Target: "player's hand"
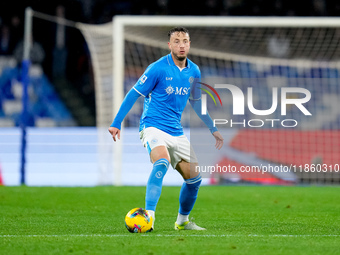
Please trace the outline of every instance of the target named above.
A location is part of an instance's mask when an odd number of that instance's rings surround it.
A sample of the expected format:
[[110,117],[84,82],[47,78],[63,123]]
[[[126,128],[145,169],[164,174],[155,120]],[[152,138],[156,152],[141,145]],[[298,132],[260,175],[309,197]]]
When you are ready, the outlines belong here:
[[219,131],[215,131],[212,135],[215,137],[216,141],[215,148],[219,150],[222,148],[224,139],[223,138]]
[[109,127],[108,131],[109,131],[112,136],[113,139],[116,143],[116,134],[117,136],[120,141],[120,130],[117,128],[113,127]]

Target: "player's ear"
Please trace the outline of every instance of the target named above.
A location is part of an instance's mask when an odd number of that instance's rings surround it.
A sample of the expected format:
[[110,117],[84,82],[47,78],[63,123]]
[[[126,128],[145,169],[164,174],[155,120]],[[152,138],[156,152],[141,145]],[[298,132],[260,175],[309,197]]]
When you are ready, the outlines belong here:
[[170,42],[168,42],[168,46],[171,51],[171,46]]

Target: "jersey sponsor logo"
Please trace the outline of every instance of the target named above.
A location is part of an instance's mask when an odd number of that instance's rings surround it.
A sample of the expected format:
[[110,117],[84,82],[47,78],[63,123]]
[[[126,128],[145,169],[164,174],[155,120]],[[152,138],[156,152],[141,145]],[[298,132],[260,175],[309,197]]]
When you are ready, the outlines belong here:
[[146,81],[148,77],[145,75],[143,75],[140,79],[140,83],[142,83],[142,84],[146,82],[144,81]]
[[170,80],[170,81],[174,78],[172,77],[166,77],[166,80]]
[[190,84],[194,82],[194,77],[192,75],[189,79],[189,82]]
[[171,95],[174,91],[174,89],[170,84],[165,90],[168,95]]
[[189,94],[190,90],[190,88],[186,87],[177,87],[174,89],[170,84],[165,90],[168,95],[170,95],[174,93],[176,95],[185,95]]
[[187,95],[189,93],[190,89],[191,88],[183,87],[176,87],[175,95]]

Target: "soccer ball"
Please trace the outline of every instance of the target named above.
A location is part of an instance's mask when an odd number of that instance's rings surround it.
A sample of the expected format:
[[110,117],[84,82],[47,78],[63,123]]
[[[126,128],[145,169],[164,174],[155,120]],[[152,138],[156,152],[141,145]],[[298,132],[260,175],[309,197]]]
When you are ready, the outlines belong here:
[[145,209],[141,208],[135,208],[131,210],[130,210],[125,217],[125,225],[128,231],[132,233],[143,233],[151,231],[153,220],[152,218]]

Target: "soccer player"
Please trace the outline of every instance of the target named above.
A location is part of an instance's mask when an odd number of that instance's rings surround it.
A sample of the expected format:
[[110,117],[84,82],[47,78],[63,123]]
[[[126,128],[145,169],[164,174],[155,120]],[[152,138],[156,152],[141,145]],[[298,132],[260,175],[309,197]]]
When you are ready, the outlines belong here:
[[195,171],[197,164],[197,159],[187,138],[183,133],[183,129],[180,122],[183,111],[190,96],[190,103],[197,114],[208,127],[216,140],[215,147],[219,150],[223,145],[223,137],[214,125],[210,115],[201,115],[201,91],[195,81],[200,80],[201,76],[198,66],[187,58],[190,47],[190,40],[189,31],[183,27],[175,27],[168,32],[169,39],[168,46],[171,52],[150,65],[125,97],[121,106],[109,129],[114,141],[120,138],[121,123],[136,101],[140,96],[144,97],[144,107],[140,122],[140,138],[149,153],[153,167],[147,183],[145,202],[146,209],[154,220],[156,207],[161,194],[162,182],[170,164],[181,174],[184,180],[179,197],[179,210],[175,226],[175,230],[205,230],[189,220],[189,215],[195,203],[201,182],[201,174]]

